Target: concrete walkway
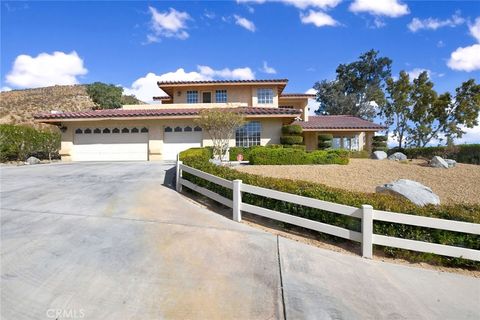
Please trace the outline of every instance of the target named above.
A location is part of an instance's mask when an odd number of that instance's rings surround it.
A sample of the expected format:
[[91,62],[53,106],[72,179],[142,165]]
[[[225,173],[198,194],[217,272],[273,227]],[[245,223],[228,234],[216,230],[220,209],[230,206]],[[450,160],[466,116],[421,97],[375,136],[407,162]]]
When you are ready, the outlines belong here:
[[439,318],[476,319],[480,317],[480,280],[466,277],[365,260],[359,257],[347,256],[287,240],[238,223],[205,209],[169,188],[173,173],[172,165],[152,163],[76,163],[7,168],[1,167],[1,319],[65,319],[70,318],[101,319],[282,319],[286,315],[288,319],[384,319],[434,319]]

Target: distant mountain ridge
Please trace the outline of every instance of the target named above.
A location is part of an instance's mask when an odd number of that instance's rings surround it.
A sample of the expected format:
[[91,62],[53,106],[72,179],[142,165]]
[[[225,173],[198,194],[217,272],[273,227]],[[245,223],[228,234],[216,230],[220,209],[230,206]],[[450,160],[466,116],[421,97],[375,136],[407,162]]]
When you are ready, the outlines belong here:
[[[37,113],[54,111],[53,110],[66,112],[88,110],[94,109],[95,105],[89,96],[86,89],[86,85],[56,85],[56,86],[0,92],[0,123],[19,124],[34,125],[33,115]],[[145,103],[131,96],[124,96],[125,104],[143,104]]]

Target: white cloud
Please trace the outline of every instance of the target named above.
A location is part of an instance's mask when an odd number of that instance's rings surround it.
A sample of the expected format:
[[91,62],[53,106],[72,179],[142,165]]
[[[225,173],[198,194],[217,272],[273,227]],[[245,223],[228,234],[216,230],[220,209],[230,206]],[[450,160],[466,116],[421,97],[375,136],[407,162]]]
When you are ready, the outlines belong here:
[[297,8],[301,9],[305,9],[309,7],[321,9],[325,9],[332,8],[336,7],[342,0],[268,0],[270,1],[264,0],[237,0],[238,3],[253,3],[262,4],[268,2],[277,2],[295,6]]
[[431,77],[432,73],[431,70],[427,69],[419,68],[415,68],[407,72],[407,74],[408,74],[411,81],[414,79],[418,78],[418,77],[422,72],[426,71],[429,77]]
[[316,94],[317,92],[318,91],[313,88],[308,89],[306,92],[305,90],[305,94]]
[[186,31],[187,27],[187,21],[191,19],[187,12],[180,12],[172,8],[168,11],[164,12],[160,12],[153,7],[148,7],[151,14],[151,27],[153,34],[147,35],[147,42],[159,42],[161,37],[173,38],[177,38],[183,40],[188,38],[189,36],[188,32]]
[[265,61],[263,61],[263,65],[261,69],[260,70],[264,73],[271,74],[275,74],[278,72],[272,67],[268,66],[267,62]]
[[14,87],[21,88],[27,88],[48,86],[55,85],[70,85],[79,83],[77,77],[84,75],[89,71],[84,66],[84,62],[75,51],[68,53],[57,51],[51,54],[47,53],[41,53],[35,57],[27,55],[21,55],[17,56],[13,64],[12,70],[6,76],[6,83]]
[[474,37],[477,41],[478,42],[480,42],[480,17],[477,17],[474,24],[469,25],[469,27],[470,35]]
[[252,32],[255,32],[256,28],[254,23],[251,21],[243,17],[236,15],[234,15],[235,20],[235,24],[236,24]]
[[[480,143],[480,125],[478,125],[471,128],[462,127],[462,129],[465,133],[462,137],[461,139],[456,139],[455,143]],[[480,115],[477,120],[480,124]]]
[[5,92],[13,90],[11,88],[7,86],[4,86],[0,88],[0,92]]
[[461,47],[457,48],[453,53],[452,51],[450,58],[447,63],[448,67],[454,70],[465,71],[469,72],[471,71],[480,70],[480,44],[473,44],[475,45],[465,47]]
[[124,93],[129,95],[133,94],[139,99],[146,102],[152,102],[153,96],[159,96],[166,95],[157,85],[157,81],[195,81],[219,79],[239,79],[243,80],[250,79],[254,79],[254,74],[249,67],[232,69],[226,68],[219,70],[214,70],[213,68],[206,66],[197,66],[198,71],[186,72],[182,67],[173,72],[169,72],[159,75],[151,72],[144,76],[134,81],[129,88],[124,88]]
[[320,11],[316,11],[311,10],[310,9],[308,14],[305,14],[301,13],[300,16],[301,22],[304,24],[312,24],[316,26],[316,27],[331,26],[335,26],[339,25],[338,21],[334,20],[332,17],[325,13]]
[[356,13],[366,12],[376,16],[385,16],[394,18],[409,14],[409,9],[407,5],[402,3],[397,0],[356,0],[349,6],[349,10]]
[[430,17],[426,19],[413,18],[411,22],[407,25],[410,31],[415,32],[424,29],[435,30],[439,28],[446,27],[455,27],[464,23],[465,23],[465,19],[461,17],[459,13],[457,12],[450,18],[444,20],[440,20],[436,18],[432,18]]

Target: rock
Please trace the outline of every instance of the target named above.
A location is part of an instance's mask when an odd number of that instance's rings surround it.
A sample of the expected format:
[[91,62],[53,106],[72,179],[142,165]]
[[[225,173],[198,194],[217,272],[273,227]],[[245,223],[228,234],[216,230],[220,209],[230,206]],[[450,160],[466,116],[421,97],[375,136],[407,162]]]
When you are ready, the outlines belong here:
[[449,164],[442,158],[438,156],[434,156],[431,160],[430,162],[430,166],[432,167],[439,168],[443,168],[447,169],[449,168]]
[[376,151],[372,153],[372,159],[377,160],[383,160],[387,158],[387,153],[383,151]]
[[40,160],[38,158],[31,156],[33,157],[29,157],[26,161],[25,164],[31,165],[40,164]]
[[396,152],[394,153],[387,158],[390,160],[400,161],[407,160],[407,156],[404,154],[400,152]]
[[444,159],[446,163],[447,163],[449,168],[455,167],[457,163],[455,160],[451,159]]
[[381,186],[376,186],[376,193],[384,193],[391,194],[398,197],[402,197],[407,199],[415,204],[419,206],[424,206],[429,204],[438,205],[440,204],[440,200],[438,196],[429,188],[415,181],[404,179],[400,179],[391,183],[385,184]]

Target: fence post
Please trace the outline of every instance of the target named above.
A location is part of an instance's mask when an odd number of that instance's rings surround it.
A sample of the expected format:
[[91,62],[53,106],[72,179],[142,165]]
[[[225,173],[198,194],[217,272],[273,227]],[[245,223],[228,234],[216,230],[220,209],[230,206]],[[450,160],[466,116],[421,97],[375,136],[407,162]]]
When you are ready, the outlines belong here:
[[184,163],[181,161],[177,160],[176,167],[176,188],[177,192],[181,192],[182,190],[181,180],[182,174],[181,165]]
[[362,257],[370,259],[372,258],[373,244],[372,245],[373,227],[373,207],[370,205],[362,205]]
[[241,190],[242,180],[233,180],[233,220],[239,222],[241,221],[241,212],[240,208],[241,208],[242,199]]

